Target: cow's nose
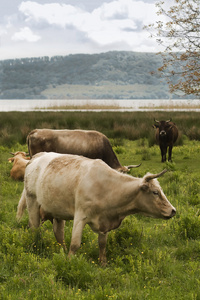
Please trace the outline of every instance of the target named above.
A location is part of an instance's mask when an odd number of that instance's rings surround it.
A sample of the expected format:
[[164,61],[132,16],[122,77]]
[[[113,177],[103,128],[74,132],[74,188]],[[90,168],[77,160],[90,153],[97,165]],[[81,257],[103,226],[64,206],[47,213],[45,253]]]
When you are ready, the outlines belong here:
[[176,209],[174,209],[176,208],[172,209],[171,216],[172,217],[176,215]]
[[160,133],[161,137],[162,136],[166,135],[166,133],[163,129]]

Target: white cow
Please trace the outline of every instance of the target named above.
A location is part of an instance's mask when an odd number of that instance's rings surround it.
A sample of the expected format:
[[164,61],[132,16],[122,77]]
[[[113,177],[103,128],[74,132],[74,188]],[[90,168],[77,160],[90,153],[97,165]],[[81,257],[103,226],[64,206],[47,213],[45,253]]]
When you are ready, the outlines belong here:
[[85,225],[89,224],[93,231],[98,233],[99,249],[99,259],[102,264],[106,264],[106,245],[107,235],[109,231],[119,227],[122,221],[126,216],[137,213],[152,217],[168,219],[174,216],[176,212],[175,208],[169,202],[163,192],[156,178],[167,172],[165,170],[157,174],[147,174],[142,178],[137,178],[124,174],[118,172],[99,159],[94,160],[80,156],[66,154],[48,153],[43,152],[35,155],[26,168],[24,189],[18,205],[17,217],[20,221],[27,202],[27,206],[29,217],[29,226],[37,228],[40,224],[40,208],[53,218],[53,227],[55,236],[58,242],[64,245],[64,228],[65,220],[74,219],[71,242],[69,252],[69,256],[75,253],[81,244],[82,232]]

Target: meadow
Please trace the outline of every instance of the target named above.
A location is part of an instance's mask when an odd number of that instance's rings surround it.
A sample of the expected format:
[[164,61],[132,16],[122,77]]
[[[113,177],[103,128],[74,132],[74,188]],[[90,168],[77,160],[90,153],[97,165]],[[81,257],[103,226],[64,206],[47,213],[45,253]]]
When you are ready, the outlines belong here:
[[[110,299],[119,300],[134,299],[138,300],[187,299],[196,300],[200,299],[200,153],[200,114],[193,112],[156,112],[133,113],[93,112],[82,113],[78,112],[38,112],[22,113],[16,112],[0,113],[0,267],[0,299],[40,299],[99,300]],[[168,199],[177,210],[176,216],[169,220],[154,219],[138,215],[133,215],[126,218],[118,229],[111,231],[108,236],[107,251],[108,265],[102,268],[98,261],[98,247],[97,236],[87,225],[83,232],[82,244],[76,255],[69,260],[67,255],[56,241],[52,229],[52,224],[48,221],[43,224],[40,229],[34,232],[28,229],[28,216],[27,211],[19,224],[16,220],[16,210],[23,187],[23,182],[15,181],[9,177],[12,165],[8,163],[9,152],[20,151],[27,151],[26,140],[27,133],[36,128],[78,128],[99,130],[108,136],[122,165],[143,163],[139,168],[131,170],[130,175],[140,177],[144,176],[148,172],[157,173],[167,167],[168,172],[158,179]],[[159,148],[155,142],[153,124],[154,117],[159,120],[172,118],[180,130],[180,135],[176,145],[173,149],[172,162],[161,163],[161,157]],[[65,239],[67,247],[69,247],[73,221],[65,223]]]

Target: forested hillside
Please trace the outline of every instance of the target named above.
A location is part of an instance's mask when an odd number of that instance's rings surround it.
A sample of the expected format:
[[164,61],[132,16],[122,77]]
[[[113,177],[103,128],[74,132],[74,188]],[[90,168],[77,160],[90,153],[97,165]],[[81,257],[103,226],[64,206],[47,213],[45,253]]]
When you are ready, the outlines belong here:
[[155,74],[151,74],[162,64],[162,60],[161,56],[151,53],[121,52],[116,51],[99,54],[80,54],[64,56],[46,57],[17,59],[0,61],[0,99],[26,99],[55,98],[59,99],[88,98],[99,99],[103,98],[118,99],[145,99],[170,98],[168,97],[178,98],[177,96],[169,94],[168,87],[165,81]]

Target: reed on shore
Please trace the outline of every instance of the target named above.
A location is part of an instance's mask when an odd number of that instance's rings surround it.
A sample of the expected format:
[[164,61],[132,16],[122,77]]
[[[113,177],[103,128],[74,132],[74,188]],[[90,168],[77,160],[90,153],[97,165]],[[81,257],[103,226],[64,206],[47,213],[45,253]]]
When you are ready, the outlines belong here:
[[26,137],[29,132],[36,128],[69,129],[76,129],[78,128],[90,130],[96,130],[102,132],[110,138],[117,139],[123,139],[136,140],[142,138],[147,138],[149,141],[149,145],[155,144],[154,131],[152,127],[154,123],[154,118],[161,120],[165,120],[172,119],[177,125],[179,129],[179,139],[177,143],[182,143],[182,135],[186,136],[191,140],[200,140],[200,117],[198,112],[161,112],[157,111],[155,112],[0,112],[0,144],[7,145],[12,145],[18,142],[22,144],[26,142]]

